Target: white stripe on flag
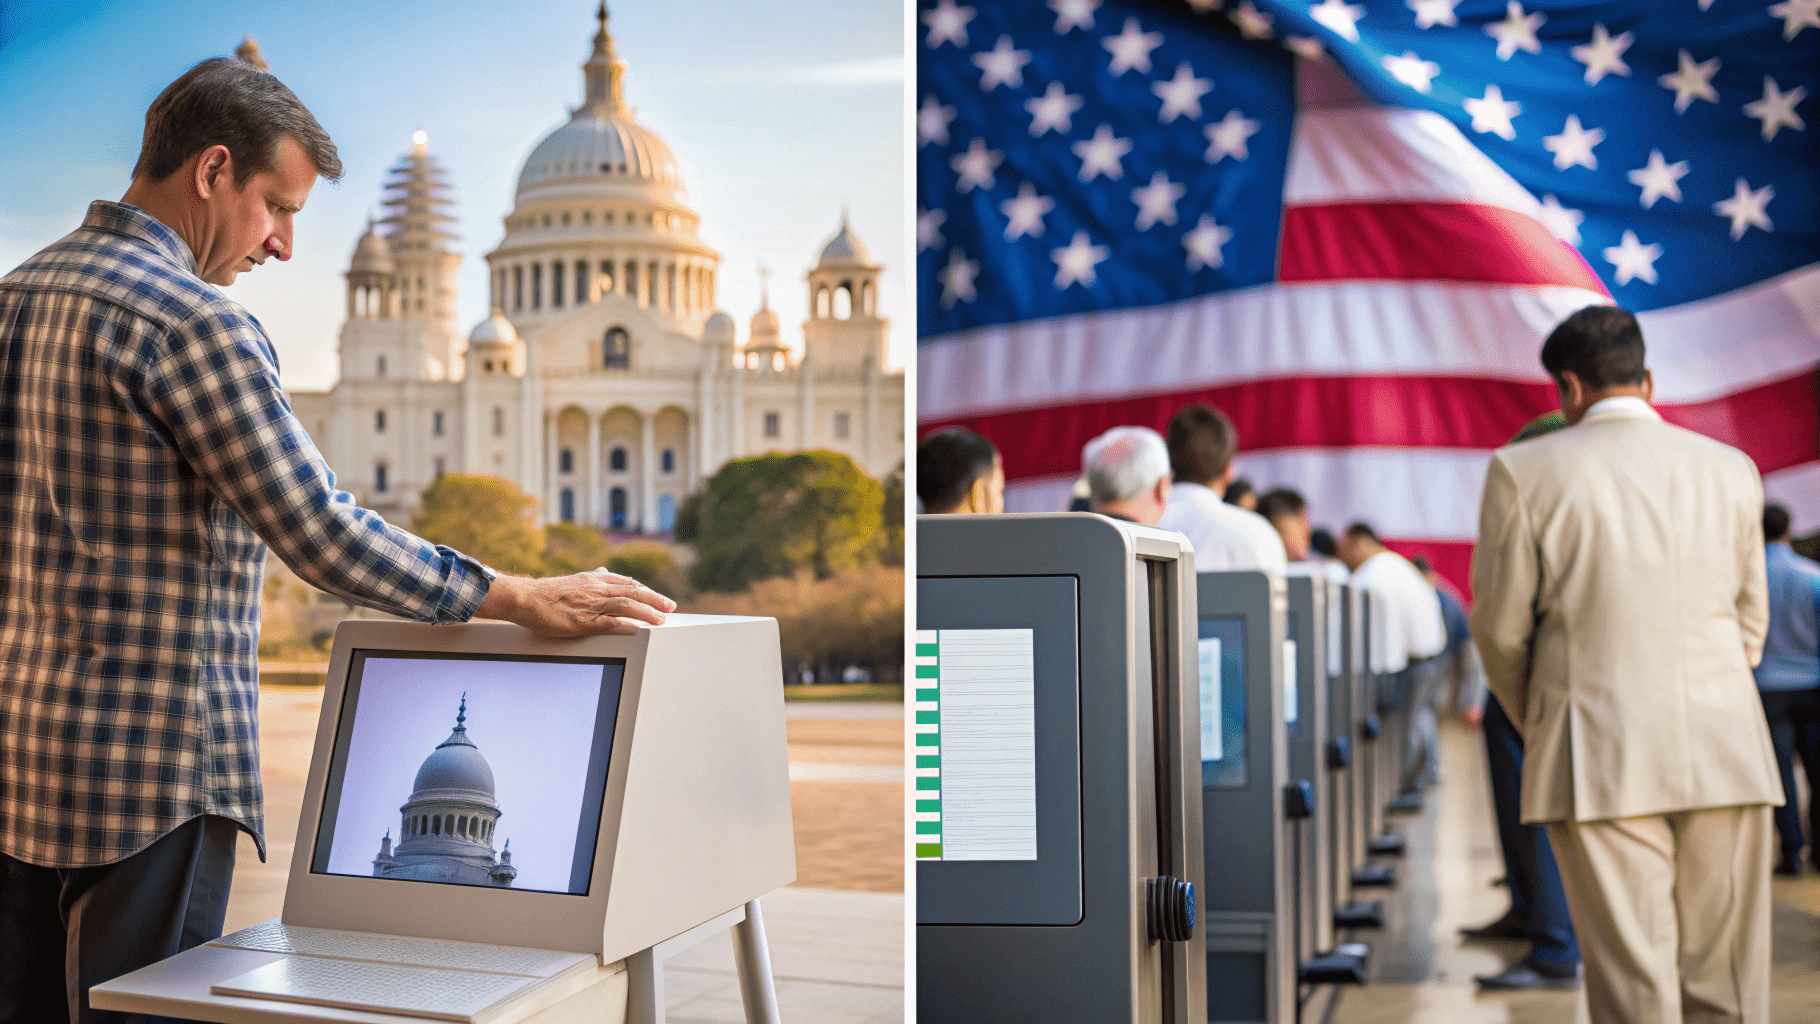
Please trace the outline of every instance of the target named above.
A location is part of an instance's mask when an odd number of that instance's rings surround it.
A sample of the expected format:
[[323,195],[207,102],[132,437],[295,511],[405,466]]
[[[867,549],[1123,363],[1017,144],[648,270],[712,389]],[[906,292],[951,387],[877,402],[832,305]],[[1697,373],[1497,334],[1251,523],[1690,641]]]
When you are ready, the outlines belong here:
[[1502,207],[1535,217],[1542,206],[1527,190],[1461,134],[1455,124],[1436,112],[1404,109],[1351,107],[1341,109],[1301,111],[1296,121],[1286,176],[1284,198],[1286,206],[1355,202],[1473,202]]

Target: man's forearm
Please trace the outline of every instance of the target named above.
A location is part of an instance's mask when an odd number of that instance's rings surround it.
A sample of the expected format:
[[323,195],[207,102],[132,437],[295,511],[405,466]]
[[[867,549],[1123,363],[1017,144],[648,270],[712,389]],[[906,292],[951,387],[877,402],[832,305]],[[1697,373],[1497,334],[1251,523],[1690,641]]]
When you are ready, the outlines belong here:
[[485,597],[475,612],[475,617],[507,621],[517,621],[523,610],[524,596],[523,580],[500,573],[491,580]]

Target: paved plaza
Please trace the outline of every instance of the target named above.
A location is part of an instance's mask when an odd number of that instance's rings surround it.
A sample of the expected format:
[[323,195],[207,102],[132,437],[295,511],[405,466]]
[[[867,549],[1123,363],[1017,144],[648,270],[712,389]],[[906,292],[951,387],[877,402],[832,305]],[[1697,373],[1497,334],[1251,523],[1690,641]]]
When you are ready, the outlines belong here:
[[[798,882],[763,901],[782,1018],[794,1024],[889,1024],[903,1021],[903,781],[901,704],[807,702],[788,703],[788,732],[798,869]],[[269,859],[260,864],[251,840],[242,835],[226,928],[230,931],[279,916],[323,693],[321,687],[267,687],[261,689],[260,719]],[[724,934],[670,960],[666,972],[666,992],[671,1024],[736,1024],[743,1019],[730,943]]]

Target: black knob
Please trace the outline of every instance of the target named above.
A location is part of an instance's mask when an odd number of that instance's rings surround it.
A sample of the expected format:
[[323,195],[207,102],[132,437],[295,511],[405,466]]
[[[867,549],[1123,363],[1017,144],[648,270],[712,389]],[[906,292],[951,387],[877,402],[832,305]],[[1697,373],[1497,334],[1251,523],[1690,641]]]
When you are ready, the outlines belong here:
[[1309,780],[1296,780],[1285,786],[1285,816],[1292,820],[1306,819],[1313,816],[1315,808],[1315,789]]
[[1380,733],[1381,727],[1380,721],[1377,715],[1373,714],[1363,721],[1362,726],[1364,737],[1368,740],[1374,740],[1378,738]]
[[1339,770],[1349,767],[1351,759],[1350,740],[1345,736],[1335,736],[1330,739],[1327,751],[1327,767],[1331,770]]
[[1147,878],[1148,931],[1151,941],[1187,942],[1192,936],[1196,918],[1196,903],[1193,883],[1168,876]]

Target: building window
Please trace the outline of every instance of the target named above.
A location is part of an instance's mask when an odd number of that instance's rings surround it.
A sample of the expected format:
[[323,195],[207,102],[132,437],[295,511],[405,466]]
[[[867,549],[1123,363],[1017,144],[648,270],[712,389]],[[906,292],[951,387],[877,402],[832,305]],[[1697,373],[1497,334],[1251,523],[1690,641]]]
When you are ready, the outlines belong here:
[[387,372],[387,358],[384,354],[377,356],[376,365],[376,377],[385,377]]
[[661,471],[666,474],[674,473],[675,469],[675,453],[673,449],[665,448],[662,452],[660,457]]
[[493,372],[494,366],[493,361],[489,359],[483,362],[483,371],[489,374]]
[[572,488],[565,487],[560,490],[560,517],[562,522],[571,524],[574,520],[574,492]]
[[542,263],[536,263],[531,266],[531,306],[533,310],[541,309],[542,303]]
[[624,487],[613,487],[609,494],[609,520],[613,529],[622,530],[626,528],[628,520],[628,493]]
[[440,480],[445,474],[445,459],[441,456],[436,456],[433,461],[434,471],[434,478]]
[[445,424],[444,413],[440,410],[435,410],[432,415],[432,431],[434,436],[443,436],[445,429]]
[[601,279],[600,289],[603,293],[609,293],[615,290],[615,281],[613,263],[606,261],[601,261],[599,268],[599,272]]
[[563,285],[565,264],[560,261],[551,263],[551,281],[552,303],[553,308],[561,308],[563,304]]
[[602,350],[603,367],[609,369],[629,369],[630,355],[629,333],[623,327],[612,327],[604,335]]
[[628,467],[628,453],[626,448],[615,446],[609,454],[609,467],[612,472],[625,472]]
[[766,438],[778,438],[781,433],[781,422],[780,413],[773,411],[764,413],[764,428],[763,433]]
[[658,531],[662,533],[671,533],[674,528],[677,508],[675,498],[669,494],[659,495],[658,504]]
[[591,224],[591,211],[582,211],[582,223],[585,225]]
[[382,493],[388,491],[388,467],[383,461],[375,463],[375,491]]
[[500,406],[493,407],[493,434],[497,437],[505,437],[505,410]]
[[577,305],[582,304],[589,299],[587,278],[588,266],[587,261],[577,261],[574,265],[574,300]]
[[564,212],[561,216],[561,222],[564,227],[568,227],[571,222],[571,216],[569,212]]
[[524,307],[524,275],[522,266],[516,266],[512,268],[514,288],[514,311],[522,311]]
[[375,414],[375,431],[382,434],[386,428],[386,414],[384,409],[378,409]]
[[625,270],[625,293],[636,300],[639,296],[639,285],[638,264],[634,262],[627,262]]
[[851,432],[851,420],[850,413],[843,411],[834,413],[834,433],[836,438],[842,440],[849,439]]
[[573,450],[564,446],[559,453],[559,472],[564,474],[573,472]]

